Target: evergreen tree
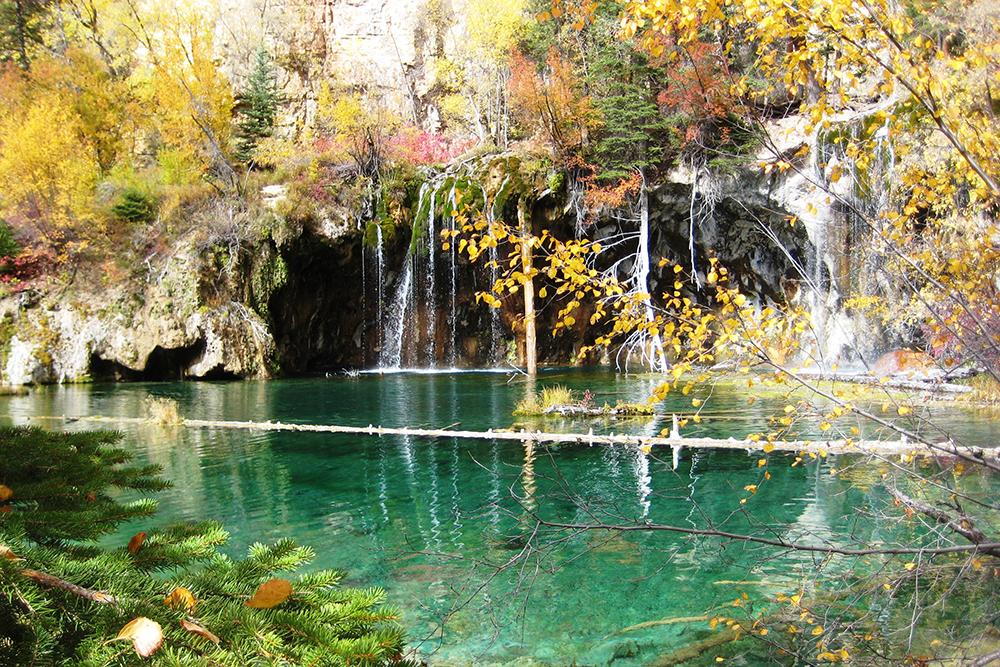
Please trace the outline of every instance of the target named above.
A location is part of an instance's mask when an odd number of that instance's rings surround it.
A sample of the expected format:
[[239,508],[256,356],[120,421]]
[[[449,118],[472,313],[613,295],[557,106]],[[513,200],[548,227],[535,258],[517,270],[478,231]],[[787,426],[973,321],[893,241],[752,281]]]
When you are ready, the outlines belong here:
[[119,199],[112,208],[112,213],[120,220],[131,223],[151,222],[156,214],[156,202],[151,196],[136,188],[129,188],[124,191]]
[[217,523],[208,522],[140,533],[118,548],[101,548],[96,540],[114,533],[123,522],[149,518],[156,510],[155,500],[143,499],[123,502],[120,495],[164,489],[156,466],[130,466],[130,453],[115,446],[122,436],[107,432],[63,434],[23,428],[0,429],[0,665],[117,665],[140,664],[185,665],[402,665],[403,636],[394,611],[383,606],[385,593],[380,589],[356,590],[337,588],[343,573],[321,569],[284,580],[278,574],[296,571],[311,560],[314,552],[284,539],[272,545],[254,544],[245,558],[235,560],[218,551],[228,536]]
[[0,0],[0,62],[12,61],[26,71],[30,66],[31,50],[42,43],[44,21],[48,4],[47,0]]
[[590,33],[594,41],[587,79],[589,89],[595,106],[602,112],[603,124],[593,144],[590,158],[598,167],[597,180],[607,183],[616,182],[629,177],[637,171],[649,171],[662,163],[671,139],[667,123],[656,102],[658,71],[649,64],[648,56],[617,38],[617,23],[608,26],[606,17],[601,17]]
[[267,50],[262,47],[257,50],[254,65],[245,88],[238,97],[241,118],[238,124],[237,139],[237,158],[248,164],[252,162],[254,150],[260,140],[272,135],[279,101],[276,79],[272,60]]
[[9,224],[4,219],[0,218],[0,260],[11,258],[17,255],[20,251],[20,247]]

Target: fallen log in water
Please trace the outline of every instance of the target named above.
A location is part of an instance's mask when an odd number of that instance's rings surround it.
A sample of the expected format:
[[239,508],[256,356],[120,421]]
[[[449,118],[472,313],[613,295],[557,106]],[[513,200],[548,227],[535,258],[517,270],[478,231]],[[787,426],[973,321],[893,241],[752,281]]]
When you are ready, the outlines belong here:
[[[184,419],[164,425],[196,428],[325,433],[376,436],[403,436],[437,438],[478,439],[546,443],[569,443],[595,445],[627,445],[648,449],[663,446],[672,448],[675,466],[682,448],[720,449],[737,450],[748,452],[773,451],[813,454],[819,456],[830,454],[863,454],[880,456],[925,454],[952,456],[1000,463],[1000,449],[958,446],[949,441],[928,445],[902,440],[855,440],[851,439],[763,441],[731,438],[682,437],[679,433],[676,415],[670,436],[652,436],[623,434],[561,433],[521,430],[500,430],[474,431],[443,429],[322,424]],[[158,420],[132,417],[83,416],[77,417],[55,416],[36,416],[31,419],[75,421],[99,424],[105,423],[158,424]]]
[[813,381],[822,381],[843,382],[883,387],[884,388],[961,395],[971,393],[974,389],[970,386],[951,383],[944,380],[929,380],[880,378],[869,375],[846,373],[823,373],[807,371],[799,371],[798,376]]

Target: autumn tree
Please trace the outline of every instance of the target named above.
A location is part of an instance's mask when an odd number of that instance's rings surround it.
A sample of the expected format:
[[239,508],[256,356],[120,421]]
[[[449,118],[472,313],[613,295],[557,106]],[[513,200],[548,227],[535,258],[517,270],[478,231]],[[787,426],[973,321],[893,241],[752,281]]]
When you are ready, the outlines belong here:
[[[501,147],[506,147],[511,133],[510,69],[508,59],[521,31],[528,23],[526,12],[527,0],[514,0],[498,3],[487,0],[472,0],[463,7],[463,22],[467,33],[453,59],[440,58],[435,62],[436,80],[444,93],[439,102],[444,120],[453,127],[468,127],[481,143],[489,142]],[[438,21],[438,30],[444,32],[448,19],[442,16]],[[440,8],[443,3],[429,3]]]
[[587,145],[591,129],[599,123],[600,119],[571,62],[552,47],[541,67],[519,52],[514,52],[511,57],[511,77],[510,84],[511,100],[516,116],[526,130],[543,138],[561,159],[567,160]]
[[133,0],[123,0],[130,32],[145,53],[144,59],[138,62],[132,77],[138,86],[137,97],[153,110],[152,118],[159,145],[158,157],[173,182],[191,182],[204,176],[230,190],[237,187],[236,175],[230,160],[234,99],[230,83],[218,66],[213,52],[214,38],[209,19],[195,4],[145,5]]
[[289,540],[253,545],[245,557],[233,559],[220,552],[229,536],[212,521],[139,531],[115,548],[100,547],[97,540],[115,534],[123,524],[152,522],[157,503],[148,498],[122,502],[121,492],[147,493],[166,487],[155,466],[133,466],[130,453],[118,447],[121,435],[101,432],[51,433],[36,429],[0,429],[0,579],[5,593],[0,600],[0,660],[7,664],[132,664],[136,654],[157,664],[246,664],[250,663],[403,665],[403,638],[395,611],[384,605],[385,591],[340,588],[343,572],[327,570],[300,572],[314,558],[314,552]]
[[317,129],[321,134],[334,141],[334,148],[353,161],[359,173],[376,181],[388,156],[389,142],[394,133],[401,125],[401,119],[379,100],[371,98],[360,91],[343,90],[324,82],[317,99]]
[[73,253],[86,246],[98,221],[93,195],[100,169],[95,152],[89,150],[83,120],[77,111],[73,91],[64,86],[63,67],[59,62],[36,63],[34,75],[40,78],[25,79],[13,71],[7,71],[0,95],[0,190],[0,211],[15,227],[24,231],[26,237],[61,252]]

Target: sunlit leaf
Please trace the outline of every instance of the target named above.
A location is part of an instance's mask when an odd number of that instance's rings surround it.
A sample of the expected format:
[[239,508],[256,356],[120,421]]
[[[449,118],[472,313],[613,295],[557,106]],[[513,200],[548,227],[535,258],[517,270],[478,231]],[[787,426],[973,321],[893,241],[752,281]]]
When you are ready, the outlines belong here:
[[258,609],[268,609],[276,606],[282,603],[292,594],[293,590],[291,583],[284,579],[276,578],[268,581],[260,585],[252,597],[246,601],[246,605]]
[[131,641],[136,652],[141,657],[150,657],[163,645],[163,635],[161,626],[157,622],[145,617],[137,617],[122,627],[115,639]]

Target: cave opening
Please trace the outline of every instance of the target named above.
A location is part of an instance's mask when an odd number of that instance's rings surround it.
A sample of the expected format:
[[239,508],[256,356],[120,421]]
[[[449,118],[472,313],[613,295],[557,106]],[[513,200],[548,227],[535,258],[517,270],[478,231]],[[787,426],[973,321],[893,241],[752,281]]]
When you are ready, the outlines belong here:
[[[175,381],[189,378],[188,370],[205,352],[205,341],[199,340],[191,345],[174,348],[165,348],[157,345],[147,358],[144,368],[140,370],[133,369],[113,360],[106,359],[97,353],[91,355],[89,367],[92,379],[96,381]],[[227,372],[221,368],[215,368],[200,376],[199,379],[212,380],[232,380],[238,378],[235,374]]]

